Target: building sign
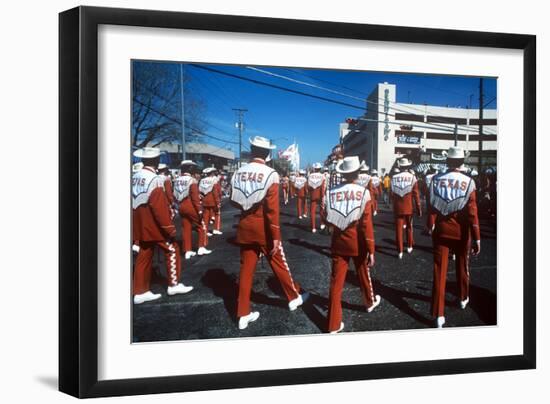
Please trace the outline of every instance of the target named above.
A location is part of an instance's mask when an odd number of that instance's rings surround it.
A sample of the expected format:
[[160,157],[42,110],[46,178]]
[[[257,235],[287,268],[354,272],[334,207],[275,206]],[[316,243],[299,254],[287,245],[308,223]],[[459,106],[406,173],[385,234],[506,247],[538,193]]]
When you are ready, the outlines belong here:
[[420,137],[416,136],[411,136],[402,134],[396,136],[397,138],[397,143],[402,144],[412,144],[419,145],[420,143]]
[[420,145],[421,143],[421,139],[423,136],[423,132],[418,131],[404,130],[396,130],[395,135],[397,139],[397,143],[402,144],[409,144]]

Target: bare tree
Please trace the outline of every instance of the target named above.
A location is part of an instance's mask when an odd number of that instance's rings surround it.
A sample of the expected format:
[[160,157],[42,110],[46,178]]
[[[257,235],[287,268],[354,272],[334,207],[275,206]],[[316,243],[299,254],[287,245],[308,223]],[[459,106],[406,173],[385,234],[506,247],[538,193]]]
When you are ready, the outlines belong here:
[[[133,65],[132,84],[132,145],[136,147],[157,146],[163,142],[180,142],[182,128],[181,121],[181,80],[179,64],[143,61],[134,61]],[[186,139],[197,139],[203,131],[204,122],[200,118],[205,109],[204,102],[189,91],[189,79],[184,75],[183,82],[185,105],[185,133]]]

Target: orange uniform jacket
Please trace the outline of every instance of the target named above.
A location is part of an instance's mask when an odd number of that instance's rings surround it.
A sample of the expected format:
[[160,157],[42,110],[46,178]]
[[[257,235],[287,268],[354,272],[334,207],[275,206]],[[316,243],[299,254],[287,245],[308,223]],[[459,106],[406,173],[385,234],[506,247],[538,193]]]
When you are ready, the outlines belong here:
[[219,180],[214,186],[212,191],[216,193],[217,203],[218,206],[221,201],[222,195],[222,188],[220,182],[222,180]]
[[446,216],[441,215],[438,211],[431,207],[428,215],[427,222],[428,229],[432,229],[435,224],[433,235],[436,237],[458,240],[464,239],[463,237],[471,235],[474,241],[480,240],[480,232],[477,207],[477,199],[475,191],[470,194],[468,202],[464,208],[457,212],[452,213]]
[[171,212],[169,207],[169,203],[164,190],[159,187],[152,191],[147,204],[143,204],[133,210],[133,239],[139,241],[162,241],[176,236],[176,229],[171,218]]
[[333,225],[333,233],[332,237],[331,250],[333,254],[344,256],[357,256],[365,252],[373,255],[375,251],[375,246],[373,226],[371,211],[371,201],[368,201],[363,214],[359,220],[351,224],[344,231]]
[[181,201],[180,206],[180,211],[190,215],[196,214],[198,216],[202,215],[202,207],[200,198],[199,194],[198,183],[194,181],[189,187],[189,195]]
[[324,187],[322,185],[317,188],[313,189],[315,188],[308,187],[307,195],[308,193],[312,201],[316,201],[321,200],[323,195],[323,191]]
[[300,189],[299,189],[295,187],[295,190],[297,197],[301,198],[305,198],[308,194],[308,187],[307,183]]
[[169,176],[165,176],[164,186],[166,195],[167,198],[170,206],[172,206],[174,202],[173,190],[171,178]]
[[263,246],[271,246],[273,240],[281,240],[279,217],[279,184],[277,183],[270,186],[264,199],[254,207],[245,212],[242,212],[237,231],[237,243],[248,245],[252,244]]
[[412,191],[402,197],[394,193],[391,193],[391,196],[395,215],[413,215],[413,201],[417,212],[421,212],[420,198],[419,196],[418,181],[412,186]]
[[217,182],[213,187],[211,192],[205,195],[203,195],[203,198],[202,203],[204,207],[212,208],[217,207],[220,203],[220,196],[221,188],[220,186]]

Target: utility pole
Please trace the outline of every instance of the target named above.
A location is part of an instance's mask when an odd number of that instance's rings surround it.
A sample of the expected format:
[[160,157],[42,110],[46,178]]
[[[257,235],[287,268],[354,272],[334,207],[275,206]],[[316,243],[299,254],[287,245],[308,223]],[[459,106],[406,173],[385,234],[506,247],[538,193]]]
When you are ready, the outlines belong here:
[[457,123],[455,120],[454,131],[454,146],[458,146],[458,132]]
[[242,166],[241,165],[242,149],[242,135],[244,127],[243,126],[243,121],[244,113],[248,111],[247,109],[241,108],[234,108],[231,110],[235,111],[238,117],[237,128],[239,132],[239,158],[238,167]]
[[483,162],[482,158],[483,152],[483,109],[484,105],[483,92],[483,78],[480,78],[479,91],[479,145],[478,154],[479,152],[478,159],[478,172],[481,173],[482,171]]
[[185,127],[185,115],[184,92],[184,74],[183,69],[184,65],[182,62],[180,65],[180,82],[181,104],[181,134],[182,140],[181,138],[182,146],[182,160],[186,160],[186,150]]

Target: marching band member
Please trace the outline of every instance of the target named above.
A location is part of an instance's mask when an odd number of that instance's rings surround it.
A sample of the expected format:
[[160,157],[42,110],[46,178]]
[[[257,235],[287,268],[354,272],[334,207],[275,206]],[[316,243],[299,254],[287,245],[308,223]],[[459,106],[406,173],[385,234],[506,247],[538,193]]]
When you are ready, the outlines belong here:
[[[331,180],[331,176],[329,170],[330,169],[326,166],[324,166],[322,170],[325,181],[325,190],[330,187]],[[326,192],[323,193],[323,194],[324,195]]]
[[306,218],[307,216],[307,204],[306,200],[307,194],[307,179],[305,176],[306,172],[302,169],[303,170],[299,170],[294,182],[294,187],[297,198],[297,210],[299,219]]
[[426,173],[424,183],[425,181],[425,187],[424,192],[426,200],[427,206],[429,203],[429,193],[431,181],[436,174],[437,172],[434,166],[430,165]]
[[164,182],[164,187],[169,203],[171,207],[174,205],[174,199],[173,192],[172,179],[170,175],[169,169],[167,165],[163,163],[159,163],[157,172],[160,175]]
[[289,200],[289,177],[285,175],[281,179],[281,185],[283,193],[283,201],[285,205],[287,205]]
[[413,224],[412,220],[413,212],[413,203],[420,218],[422,214],[417,181],[415,176],[408,171],[408,168],[412,166],[412,162],[406,158],[401,158],[398,162],[400,172],[394,175],[391,180],[391,197],[393,205],[395,221],[396,243],[399,259],[402,259],[403,253],[403,228],[407,229],[407,252],[412,254],[414,241],[413,238]]
[[296,190],[294,185],[296,177],[297,176],[295,172],[294,171],[290,173],[289,178],[289,186],[290,196],[291,198],[295,198],[296,194]]
[[373,215],[376,216],[377,215],[378,203],[378,199],[383,192],[382,185],[380,178],[378,177],[378,173],[376,169],[372,169],[371,172],[371,178],[372,190],[373,194],[372,197],[373,211]]
[[[212,251],[206,248],[208,242],[206,225],[203,221],[203,209],[199,195],[197,175],[198,168],[197,164],[190,160],[185,160],[181,162],[181,175],[174,181],[174,195],[177,202],[182,224],[182,247],[185,252],[185,259],[189,259],[197,254],[202,255],[210,254]],[[192,249],[192,230],[194,227],[197,231],[198,235],[198,250],[196,254]]]
[[[134,163],[132,167],[132,175],[134,175],[142,169],[143,169],[143,163],[141,162],[136,162],[138,163]],[[137,254],[138,252],[139,254],[139,241],[135,239],[133,240],[132,251]]]
[[368,165],[363,161],[360,166],[359,173],[357,177],[356,184],[364,187],[365,188],[369,189],[369,193],[371,191],[370,187],[371,177],[368,173],[369,169]]
[[441,328],[445,322],[444,312],[445,300],[445,291],[448,263],[449,251],[454,251],[456,255],[456,276],[459,289],[461,309],[465,309],[469,301],[469,256],[472,237],[474,241],[472,250],[474,255],[478,255],[481,249],[480,232],[477,207],[476,188],[474,180],[459,171],[467,155],[462,148],[454,146],[447,151],[447,161],[448,171],[434,176],[430,184],[430,208],[427,225],[428,230],[432,232],[434,264],[432,298],[432,315],[436,320],[436,327]]
[[268,139],[258,136],[250,140],[252,161],[238,169],[232,177],[232,189],[231,200],[242,211],[237,230],[237,241],[240,245],[240,268],[237,316],[239,329],[246,329],[249,323],[258,320],[259,312],[250,312],[250,296],[254,274],[260,254],[265,256],[279,281],[289,302],[288,306],[290,311],[295,311],[303,302],[303,297],[299,293],[299,287],[293,280],[285,256],[282,244],[279,220],[279,176],[276,171],[265,164],[269,157],[271,150],[275,148]]
[[353,260],[358,276],[361,290],[368,312],[372,312],[380,303],[380,296],[374,294],[370,273],[370,269],[374,264],[375,243],[370,203],[370,193],[364,186],[357,184],[358,171],[361,165],[358,156],[345,157],[335,168],[343,177],[343,183],[327,190],[326,203],[327,221],[333,228],[331,244],[332,264],[332,272],[330,290],[328,320],[328,332],[337,333],[343,330],[341,298],[350,259]]
[[[308,175],[307,180],[307,193],[310,197],[310,219],[312,232],[315,233],[316,231],[316,215],[317,205],[322,206],[325,188],[324,175],[320,172],[322,167],[320,163],[315,163],[313,166],[313,172]],[[320,227],[322,231],[325,227],[323,219],[321,217],[321,225]]]
[[[219,195],[218,191],[214,189],[216,184],[215,169],[212,167],[208,167],[203,170],[204,177],[199,181],[199,190],[202,197],[202,202],[204,210],[204,215],[203,220],[208,229],[211,223],[214,219],[216,210],[220,204]],[[212,237],[212,234],[208,230],[207,235]]]
[[375,198],[375,192],[372,181],[372,177],[368,174],[369,172],[369,166],[363,161],[360,166],[359,173],[356,183],[361,186],[362,186],[368,190],[371,197],[371,203],[370,205],[374,215],[375,211],[374,210],[374,204],[373,202]]
[[212,191],[217,193],[218,204],[214,210],[215,217],[214,222],[214,227],[213,234],[222,235],[221,228],[221,206],[222,194],[221,179],[218,170],[214,168],[214,175],[216,182]]
[[139,243],[139,250],[135,263],[133,282],[133,300],[135,305],[160,298],[161,294],[153,294],[150,289],[150,281],[152,273],[152,260],[155,247],[160,248],[164,252],[169,285],[167,289],[168,295],[183,294],[189,292],[194,288],[179,282],[181,267],[180,252],[177,244],[174,239],[176,235],[176,229],[172,221],[170,206],[164,188],[164,180],[156,172],[159,162],[160,150],[156,148],[145,147],[134,152],[134,156],[141,158],[144,165],[143,169],[134,174],[132,180],[133,236]]

